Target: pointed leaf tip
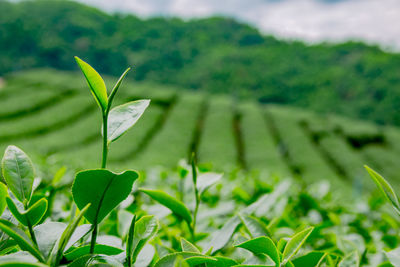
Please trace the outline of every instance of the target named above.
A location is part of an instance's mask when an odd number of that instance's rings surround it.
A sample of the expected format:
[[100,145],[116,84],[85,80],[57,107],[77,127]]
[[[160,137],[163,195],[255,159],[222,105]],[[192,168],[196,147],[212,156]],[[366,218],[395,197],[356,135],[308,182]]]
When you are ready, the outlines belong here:
[[87,63],[79,58],[80,57],[75,56],[75,59],[77,63],[84,75],[86,79],[90,89],[92,93],[103,112],[107,109],[108,103],[107,90],[104,81],[98,72],[92,67]]

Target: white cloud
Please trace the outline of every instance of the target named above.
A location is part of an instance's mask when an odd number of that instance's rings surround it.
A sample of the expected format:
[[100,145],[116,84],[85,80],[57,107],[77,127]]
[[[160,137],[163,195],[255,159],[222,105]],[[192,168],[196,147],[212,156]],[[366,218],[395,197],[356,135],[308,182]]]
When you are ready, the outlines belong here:
[[372,43],[376,43],[387,48],[391,47],[400,50],[400,0],[344,0],[340,1],[328,0],[226,0],[222,1],[214,0],[120,0],[78,0],[96,6],[108,11],[131,12],[145,17],[158,15],[177,16],[187,18],[208,16],[218,14],[233,16],[256,26],[264,33],[271,34],[284,38],[291,38],[300,39],[312,42],[329,41],[336,42],[351,39],[362,40]]

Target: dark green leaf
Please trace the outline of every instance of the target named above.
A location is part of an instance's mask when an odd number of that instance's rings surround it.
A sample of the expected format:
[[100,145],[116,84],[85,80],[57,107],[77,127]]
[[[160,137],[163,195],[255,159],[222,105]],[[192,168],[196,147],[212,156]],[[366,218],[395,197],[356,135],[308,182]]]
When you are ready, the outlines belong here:
[[77,207],[81,209],[90,203],[91,205],[85,214],[85,218],[92,224],[101,222],[104,218],[110,212],[119,204],[128,197],[132,189],[133,184],[138,177],[137,171],[126,171],[120,174],[117,174],[104,169],[98,169],[96,170],[88,170],[80,172],[77,174],[72,187],[72,193]]
[[97,71],[93,69],[90,65],[79,58],[75,56],[75,59],[77,63],[82,71],[86,79],[92,93],[103,112],[107,109],[108,103],[107,94],[107,90],[104,81],[101,76],[97,73]]
[[279,253],[276,246],[273,241],[269,238],[265,236],[261,236],[254,239],[249,240],[240,244],[235,247],[238,247],[243,248],[250,251],[255,254],[265,254],[269,256],[276,264],[276,266],[280,266],[280,260]]
[[186,260],[186,262],[191,266],[195,266],[190,264],[191,263],[187,261],[189,258],[196,257],[193,261],[192,264],[198,264],[205,263],[211,261],[217,261],[211,257],[202,255],[202,254],[191,252],[178,252],[176,253],[168,254],[155,263],[155,267],[168,267],[173,266],[177,258],[181,257]]
[[11,212],[18,221],[25,226],[29,225],[33,226],[40,222],[47,210],[48,204],[47,199],[43,198],[36,202],[30,207],[25,211],[20,211],[12,200],[11,198],[7,197],[6,199],[8,207]]
[[34,170],[32,162],[29,158],[22,150],[15,146],[8,146],[5,152],[4,156],[2,160],[2,170],[3,176],[10,190],[15,196],[18,200],[25,203],[29,201],[31,197],[32,191],[32,187],[34,179]]
[[314,229],[313,227],[309,227],[304,230],[293,235],[287,243],[283,252],[283,262],[285,262],[285,263],[293,257],[298,251],[304,243],[313,230]]
[[41,262],[45,262],[41,254],[34,246],[24,232],[22,231],[16,226],[10,222],[2,219],[0,219],[0,229],[13,239],[19,245],[21,249],[27,251],[33,255],[31,256],[33,256]]
[[311,266],[316,267],[320,266],[321,263],[326,256],[327,254],[323,252],[315,251],[314,251],[307,253],[308,254],[295,258],[297,259],[292,260],[293,265],[296,267],[307,267]]
[[[119,254],[123,252],[123,250],[122,249],[106,245],[100,244],[96,244],[94,249],[94,253],[97,254],[101,254],[108,255],[110,256]],[[90,245],[86,245],[75,249],[68,253],[64,255],[67,260],[72,261],[78,258],[88,254],[90,253]]]
[[150,102],[150,100],[136,100],[138,101],[133,101],[116,107],[111,110],[109,114],[108,120],[107,139],[109,143],[115,141],[134,125],[139,119],[143,114]]
[[86,255],[77,259],[67,266],[70,267],[79,267],[86,266],[84,267],[96,266],[100,266],[104,267],[108,266],[113,267],[123,267],[123,265],[114,258],[110,256],[102,255]]
[[192,217],[191,214],[189,210],[183,203],[164,192],[159,190],[140,189],[140,190],[149,196],[154,200],[158,202],[164,206],[168,208],[176,215],[180,217],[186,221],[187,221],[189,225],[192,221]]

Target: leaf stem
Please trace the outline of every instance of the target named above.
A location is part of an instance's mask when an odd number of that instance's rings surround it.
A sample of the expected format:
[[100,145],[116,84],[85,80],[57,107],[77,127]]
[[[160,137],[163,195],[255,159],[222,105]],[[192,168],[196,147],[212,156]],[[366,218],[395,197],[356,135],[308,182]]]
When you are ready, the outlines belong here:
[[192,229],[192,233],[193,243],[195,243],[196,242],[195,237],[195,232],[197,217],[197,215],[200,203],[200,197],[197,186],[197,173],[195,161],[195,156],[193,152],[192,154],[191,166],[192,168],[192,175],[194,187],[195,197],[195,208],[193,214],[193,221],[191,229]]
[[[34,233],[33,228],[30,221],[28,216],[26,214],[27,225],[32,241],[37,248],[38,246],[35,234]],[[28,210],[28,205],[24,205],[25,210]]]
[[106,111],[103,115],[103,144],[102,161],[101,168],[105,169],[106,168],[108,152],[108,142],[107,137],[108,119],[108,111]]
[[98,229],[98,225],[96,221],[93,225],[93,229],[91,239],[90,250],[90,254],[93,254],[94,252],[97,236]]

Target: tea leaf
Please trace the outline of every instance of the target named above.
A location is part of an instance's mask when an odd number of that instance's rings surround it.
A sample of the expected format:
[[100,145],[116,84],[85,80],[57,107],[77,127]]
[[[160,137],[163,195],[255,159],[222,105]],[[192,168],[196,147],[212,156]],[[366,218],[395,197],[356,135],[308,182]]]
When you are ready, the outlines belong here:
[[183,219],[189,224],[192,222],[192,217],[190,211],[183,203],[164,192],[159,190],[140,189],[140,190],[149,196],[154,200],[158,202],[164,206],[170,209],[174,214]]
[[[94,249],[94,253],[97,254],[102,254],[111,256],[112,255],[116,255],[122,253],[123,251],[122,249],[106,245],[100,244],[96,244]],[[88,254],[90,253],[90,245],[86,245],[75,249],[70,252],[65,254],[64,256],[67,260],[72,261],[78,258]]]
[[241,222],[238,216],[234,216],[225,223],[222,228],[213,233],[212,239],[211,240],[208,244],[206,250],[211,249],[211,254],[213,254],[217,251],[223,248],[229,241],[234,233],[241,223]]
[[296,258],[297,259],[292,260],[293,265],[296,267],[306,267],[310,266],[319,267],[322,262],[327,255],[327,253],[316,251],[312,251],[307,254]]
[[292,258],[298,251],[304,243],[313,230],[314,229],[313,227],[309,227],[309,228],[295,234],[287,243],[283,252],[283,257],[284,261],[282,262],[286,262]]
[[[180,257],[182,257],[189,265],[190,266],[196,266],[200,264],[207,263],[211,261],[214,262],[218,261],[211,257],[203,255],[199,253],[189,252],[177,252],[175,253],[169,254],[165,256],[158,261],[156,263],[154,267],[167,267],[174,266],[175,261]],[[189,259],[194,257],[193,261],[188,261]]]
[[399,214],[400,214],[400,204],[397,196],[390,184],[379,174],[367,166],[366,165],[364,166],[369,174],[387,199],[392,205]]
[[8,194],[8,190],[6,185],[1,182],[0,183],[0,216],[1,216],[6,206],[6,198]]
[[264,254],[268,255],[275,263],[277,267],[280,265],[280,260],[279,253],[276,246],[270,238],[263,236],[243,242],[235,247],[238,247],[243,248],[250,251],[255,254]]
[[395,266],[400,266],[400,247],[399,247],[395,249],[385,253],[391,264]]
[[104,218],[110,212],[119,204],[128,197],[132,189],[133,184],[138,177],[138,173],[134,171],[128,171],[118,174],[112,172],[104,169],[98,169],[94,170],[90,170],[82,171],[77,174],[72,187],[72,192],[74,200],[78,208],[82,209],[88,204],[92,204],[84,216],[91,224],[99,224]]
[[108,103],[108,110],[110,109],[111,105],[116,94],[123,80],[129,71],[131,69],[129,68],[128,67],[120,77],[112,90],[109,96]]
[[109,143],[115,141],[134,125],[139,119],[142,115],[148,106],[151,100],[136,100],[138,101],[133,101],[116,107],[111,110],[109,114],[108,120],[107,139]]
[[8,221],[1,219],[0,220],[0,229],[14,240],[22,250],[28,251],[30,253],[37,259],[41,262],[44,262],[43,256],[41,254],[33,245],[30,240],[22,230],[21,230],[15,225]]
[[200,195],[201,195],[210,187],[216,183],[222,178],[223,174],[218,173],[206,172],[208,173],[201,174],[198,176],[197,181],[197,186],[199,194]]
[[32,187],[34,179],[34,170],[32,162],[29,158],[22,150],[15,146],[8,146],[5,152],[4,156],[2,160],[2,173],[5,180],[10,190],[15,196],[19,201],[27,203],[30,200],[32,192]]
[[191,252],[200,253],[199,249],[194,245],[185,239],[183,238],[181,238],[181,247],[182,251]]
[[239,216],[243,224],[246,228],[250,234],[252,238],[263,236],[269,236],[269,234],[267,228],[267,227],[262,221],[255,217],[249,216]]
[[132,263],[134,263],[139,253],[146,243],[149,240],[157,233],[158,229],[158,222],[157,220],[154,216],[150,215],[146,215],[148,216],[143,216],[142,218],[135,222],[133,239],[132,240],[131,251],[128,251],[128,253],[132,253]]
[[7,197],[6,199],[8,207],[10,211],[19,222],[25,226],[34,226],[38,223],[39,223],[45,214],[47,210],[48,204],[47,199],[43,198],[33,204],[28,210],[24,211],[20,211],[12,200],[11,198]]
[[48,222],[39,225],[34,228],[34,231],[40,252],[41,252],[45,259],[48,259],[52,250],[53,250],[58,240],[67,226],[67,224],[58,222]]
[[86,79],[90,89],[92,93],[103,112],[105,112],[108,106],[107,91],[104,81],[100,75],[98,74],[96,70],[92,68],[89,64],[79,58],[75,56],[75,59],[77,63],[84,75]]
[[102,255],[86,255],[77,259],[68,265],[68,267],[79,267],[86,266],[84,267],[96,266],[100,266],[107,267],[105,266],[116,267],[123,267],[123,264],[122,264],[114,258],[110,256]]
[[352,252],[347,255],[339,262],[338,267],[356,267],[360,266],[360,261],[357,250]]

